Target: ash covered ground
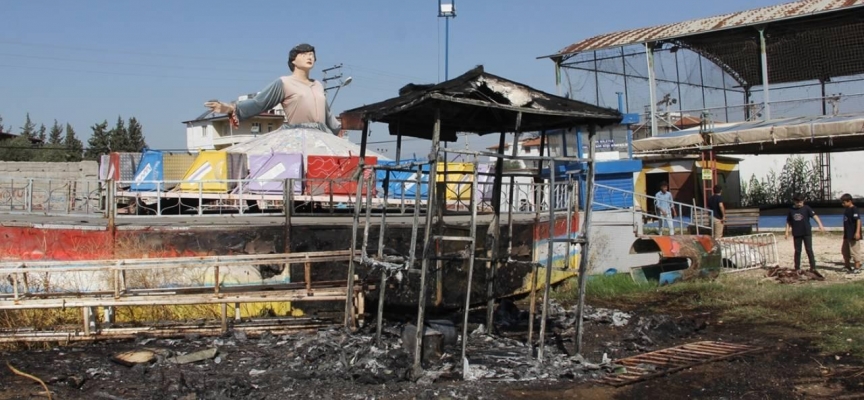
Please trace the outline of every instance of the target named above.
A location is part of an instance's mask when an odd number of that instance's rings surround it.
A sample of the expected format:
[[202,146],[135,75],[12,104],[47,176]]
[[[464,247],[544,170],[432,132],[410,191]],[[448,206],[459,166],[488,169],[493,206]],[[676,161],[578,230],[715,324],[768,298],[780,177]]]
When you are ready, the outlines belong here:
[[[336,328],[278,336],[265,333],[257,337],[249,337],[241,331],[232,331],[218,337],[190,336],[172,339],[141,338],[134,341],[110,341],[7,352],[2,357],[17,369],[43,379],[57,399],[280,399],[303,398],[354,399],[487,399],[508,398],[508,390],[535,390],[556,385],[596,380],[613,370],[611,359],[652,349],[677,338],[688,337],[706,326],[704,321],[660,315],[640,317],[614,310],[586,308],[586,356],[570,355],[576,310],[552,303],[544,363],[539,363],[527,342],[528,314],[506,301],[496,312],[497,323],[490,335],[488,328],[478,323],[469,324],[468,380],[463,380],[458,325],[439,320],[434,330],[442,333],[442,346],[429,352],[422,377],[411,379],[412,358],[402,340],[405,324],[386,323],[381,342],[375,339],[373,324],[353,333]],[[3,367],[0,399],[42,398],[40,385]],[[130,351],[147,355],[142,363],[117,362],[115,356]]]

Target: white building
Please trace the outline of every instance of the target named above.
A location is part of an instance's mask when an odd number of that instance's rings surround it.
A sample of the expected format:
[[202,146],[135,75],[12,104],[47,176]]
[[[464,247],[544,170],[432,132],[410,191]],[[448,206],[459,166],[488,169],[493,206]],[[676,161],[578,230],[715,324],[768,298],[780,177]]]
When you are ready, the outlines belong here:
[[[260,135],[279,129],[284,120],[284,111],[280,104],[272,109],[257,116],[241,122],[239,128],[233,128],[229,122],[227,115],[209,111],[192,120],[183,122],[186,126],[186,135],[187,149],[191,151],[196,150],[218,150],[253,139]],[[254,94],[241,96],[238,101],[254,97]]]

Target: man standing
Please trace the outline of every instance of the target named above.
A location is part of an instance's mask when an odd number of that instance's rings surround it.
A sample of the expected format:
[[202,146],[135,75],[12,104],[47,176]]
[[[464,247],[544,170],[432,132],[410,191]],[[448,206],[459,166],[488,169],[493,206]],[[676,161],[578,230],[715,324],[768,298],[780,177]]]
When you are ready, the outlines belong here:
[[[848,273],[861,273],[861,255],[860,251],[861,229],[861,222],[857,207],[854,205],[852,196],[847,193],[841,196],[841,202],[844,209],[843,225],[844,231],[841,251],[844,261],[844,267]],[[849,260],[854,261],[854,269]]]
[[802,194],[796,194],[793,198],[793,207],[788,211],[785,235],[787,240],[791,230],[794,240],[794,265],[796,270],[800,270],[801,256],[801,248],[803,244],[807,253],[811,271],[815,271],[816,267],[812,244],[812,229],[809,218],[813,218],[818,224],[820,232],[824,232],[824,228],[820,219],[810,207],[804,204],[804,199]]
[[669,234],[674,236],[675,232],[674,223],[675,212],[673,196],[668,190],[668,182],[662,181],[660,187],[660,191],[655,194],[655,208],[660,219],[660,233],[662,236],[663,232],[664,226],[669,229]]
[[725,224],[725,206],[722,200],[722,187],[719,185],[714,185],[713,190],[714,194],[708,199],[708,207],[713,211],[712,232],[712,236],[716,239],[722,238]]

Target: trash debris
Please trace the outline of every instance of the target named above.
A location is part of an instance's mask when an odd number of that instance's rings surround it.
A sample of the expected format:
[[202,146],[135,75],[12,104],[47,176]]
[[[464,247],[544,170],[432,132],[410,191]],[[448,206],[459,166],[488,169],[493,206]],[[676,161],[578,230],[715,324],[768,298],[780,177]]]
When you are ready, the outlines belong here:
[[[440,358],[444,341],[444,335],[437,330],[430,327],[425,327],[423,331],[421,354],[422,359],[425,361],[431,360],[433,358]],[[417,329],[415,325],[411,324],[407,324],[403,329],[402,334],[402,341],[406,351],[413,357],[416,346],[416,341]]]
[[815,270],[805,270],[803,269],[797,270],[789,268],[783,268],[778,266],[769,269],[766,275],[768,277],[775,278],[778,282],[786,284],[796,283],[810,281],[824,281],[825,277]]
[[117,354],[111,360],[125,366],[131,367],[137,364],[146,364],[155,361],[156,357],[156,353],[150,350],[133,350]]
[[218,352],[217,348],[213,348],[204,350],[175,357],[167,359],[167,361],[176,364],[184,364],[193,363],[210,359],[214,358]]

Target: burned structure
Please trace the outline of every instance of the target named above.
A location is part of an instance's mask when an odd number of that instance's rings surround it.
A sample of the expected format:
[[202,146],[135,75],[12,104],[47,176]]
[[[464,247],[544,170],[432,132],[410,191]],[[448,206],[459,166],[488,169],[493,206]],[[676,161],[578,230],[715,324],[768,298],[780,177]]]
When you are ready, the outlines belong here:
[[[588,158],[546,157],[541,148],[538,171],[533,175],[541,182],[545,168],[550,186],[545,191],[553,191],[558,167],[564,163],[579,163],[587,166],[588,186],[585,225],[580,229],[581,235],[570,236],[572,216],[578,210],[572,195],[563,207],[563,213],[558,213],[554,204],[548,206],[549,245],[545,270],[543,304],[541,311],[538,356],[542,360],[550,289],[552,281],[554,243],[559,240],[552,237],[558,215],[564,215],[567,233],[560,241],[566,245],[566,256],[572,244],[581,246],[579,273],[582,305],[590,239],[588,235],[593,185],[595,127],[619,123],[622,115],[616,111],[548,94],[485,72],[480,66],[454,79],[435,85],[409,85],[400,90],[400,97],[346,111],[343,117],[343,126],[363,130],[361,149],[365,149],[368,126],[372,122],[383,122],[388,124],[391,135],[396,135],[398,147],[404,135],[432,140],[428,163],[435,166],[440,156],[446,159],[447,149],[441,149],[441,141],[455,141],[457,131],[481,135],[498,133],[500,137],[499,153],[491,153],[450,150],[473,158],[473,184],[477,183],[477,157],[488,156],[496,159],[492,193],[500,199],[503,179],[503,164],[506,159],[516,157],[503,154],[505,133],[513,132],[517,142],[520,131],[535,130],[543,132],[543,144],[546,130],[585,126],[590,133]],[[438,297],[443,290],[443,261],[458,260],[469,271],[464,288],[464,315],[462,327],[462,359],[466,360],[468,313],[472,305],[473,277],[476,261],[486,263],[487,287],[487,323],[491,326],[496,275],[505,269],[520,264],[512,258],[513,220],[513,207],[509,207],[506,225],[509,229],[505,248],[501,230],[502,223],[501,202],[494,200],[490,226],[485,239],[484,248],[478,248],[477,216],[478,208],[471,189],[467,232],[456,235],[447,230],[455,215],[447,209],[446,196],[435,193],[447,191],[448,171],[443,170],[443,180],[436,179],[437,168],[430,168],[430,185],[423,232],[423,248],[419,249],[420,283],[417,305],[417,327],[423,327],[427,302],[427,277],[434,266]],[[416,329],[414,371],[416,375],[420,373],[423,336],[423,329]],[[534,262],[531,275],[531,324],[533,320],[535,297],[540,266]],[[362,207],[359,202],[355,205],[353,249],[356,245]],[[367,207],[366,222],[362,240],[364,249],[369,240],[368,229],[369,214]],[[543,223],[539,206],[534,215],[535,231]],[[346,302],[346,324],[353,313],[351,302]],[[412,264],[418,252],[411,248],[408,266]],[[384,296],[379,294],[379,325]],[[382,271],[380,289],[385,290],[386,277]],[[386,229],[386,211],[382,216],[381,232]],[[414,226],[418,228],[420,215],[417,209]],[[349,271],[349,283],[354,270],[353,259]],[[539,197],[544,189],[539,186],[534,195]],[[529,335],[529,344],[534,330],[532,325]],[[576,337],[577,350],[582,337]],[[401,148],[397,147],[397,166]],[[566,190],[573,191],[572,180]],[[361,182],[358,186],[358,199],[362,186]]]

